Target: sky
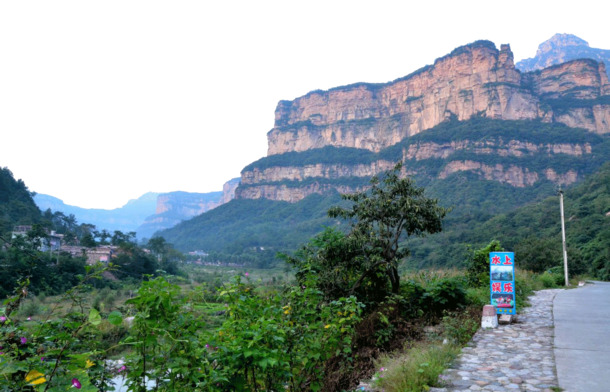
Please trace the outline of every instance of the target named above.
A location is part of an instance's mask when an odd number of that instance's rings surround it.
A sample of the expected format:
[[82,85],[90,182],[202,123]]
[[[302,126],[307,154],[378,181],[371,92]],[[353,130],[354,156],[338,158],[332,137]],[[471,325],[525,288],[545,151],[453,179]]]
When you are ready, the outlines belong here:
[[95,1],[32,0],[28,1],[0,1],[0,167],[7,167],[33,191],[62,199],[65,203],[85,208],[117,208],[147,192],[211,192],[221,190],[224,182],[239,176],[243,167],[267,155],[267,132],[273,128],[275,108],[279,100],[291,100],[312,91],[359,82],[383,83],[404,76],[461,46],[480,39],[510,44],[517,61],[534,56],[539,44],[558,33],[571,33],[589,42],[592,47],[610,49],[610,36],[607,25],[608,7],[597,1],[423,1],[349,0],[265,1],[113,0]]

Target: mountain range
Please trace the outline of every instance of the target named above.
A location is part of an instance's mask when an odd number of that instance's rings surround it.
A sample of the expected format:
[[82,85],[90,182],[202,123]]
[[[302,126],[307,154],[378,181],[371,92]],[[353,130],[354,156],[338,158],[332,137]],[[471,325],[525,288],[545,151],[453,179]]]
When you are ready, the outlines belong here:
[[234,196],[235,189],[239,183],[239,177],[225,183],[222,191],[206,193],[192,193],[179,191],[166,193],[158,193],[150,192],[129,201],[122,207],[110,210],[100,209],[88,209],[65,204],[62,200],[52,196],[43,194],[35,194],[34,201],[42,211],[49,209],[53,211],[60,211],[66,215],[73,214],[79,223],[87,223],[95,225],[97,230],[107,230],[111,232],[118,230],[126,233],[132,231],[137,233],[137,238],[141,240],[152,237],[156,231],[166,229],[174,226],[180,222],[191,218],[214,208],[231,200]]
[[[239,182],[233,181],[235,199],[202,213],[188,205],[194,202],[189,195],[176,192],[172,208],[163,207],[163,198],[158,194],[156,209],[137,232],[152,233],[156,230],[180,250],[206,250],[214,260],[252,263],[264,266],[274,263],[276,251],[293,251],[327,225],[341,226],[341,222],[330,220],[326,215],[327,208],[341,201],[338,194],[366,189],[371,176],[392,168],[397,161],[403,161],[403,174],[413,178],[444,205],[455,208],[446,220],[446,229],[454,234],[434,236],[425,241],[411,240],[414,265],[451,264],[468,241],[483,241],[480,237],[459,234],[500,214],[555,194],[558,186],[568,187],[595,173],[610,157],[610,86],[604,60],[608,51],[590,48],[586,42],[572,35],[558,34],[540,46],[536,57],[515,64],[510,44],[502,44],[499,49],[491,41],[477,41],[457,48],[433,63],[391,82],[378,84],[358,83],[323,91],[317,90],[290,101],[280,101],[275,112],[275,125],[268,135],[268,155],[244,168]],[[175,218],[180,210],[194,215]],[[168,226],[183,221],[164,231],[160,221]],[[209,206],[216,203],[209,194]]]
[[[554,194],[558,186],[569,186],[596,172],[610,157],[610,87],[604,63],[591,59],[577,59],[522,73],[515,65],[510,45],[502,44],[499,49],[490,41],[478,41],[458,48],[417,71],[388,83],[379,84],[359,83],[323,91],[317,90],[290,101],[280,101],[275,112],[275,126],[268,134],[268,156],[244,167],[234,201],[159,233],[182,250],[200,249],[218,253],[218,260],[239,259],[268,263],[276,252],[293,249],[327,225],[341,225],[325,217],[325,207],[339,201],[338,194],[366,189],[370,177],[394,166],[398,160],[404,163],[404,175],[410,175],[433,196],[440,198],[443,205],[455,207],[446,220],[447,229],[482,223],[496,215]],[[441,255],[442,244],[414,240],[413,258],[441,265],[455,255]],[[572,46],[555,44],[555,52]],[[562,37],[552,37],[553,42],[560,42]]]

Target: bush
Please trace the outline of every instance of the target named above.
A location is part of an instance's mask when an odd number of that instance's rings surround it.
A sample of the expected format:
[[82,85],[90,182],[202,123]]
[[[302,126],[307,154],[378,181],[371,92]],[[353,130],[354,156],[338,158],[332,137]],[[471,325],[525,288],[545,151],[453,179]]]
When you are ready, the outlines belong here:
[[483,286],[488,287],[490,283],[489,276],[489,252],[497,252],[504,251],[499,241],[493,240],[485,247],[472,252],[467,261],[467,275],[468,283],[473,286]]
[[541,281],[541,282],[544,288],[553,288],[562,285],[564,278],[562,275],[554,273],[546,272],[542,274],[537,278]]
[[444,278],[430,284],[423,297],[424,311],[435,315],[439,315],[446,310],[454,310],[465,306],[467,302],[466,299],[466,292],[462,280],[458,278]]

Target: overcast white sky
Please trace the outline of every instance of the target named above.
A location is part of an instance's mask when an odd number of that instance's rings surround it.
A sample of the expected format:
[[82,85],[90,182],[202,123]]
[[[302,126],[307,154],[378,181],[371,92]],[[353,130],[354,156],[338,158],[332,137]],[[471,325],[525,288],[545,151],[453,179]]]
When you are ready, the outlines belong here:
[[0,1],[0,167],[7,167],[33,191],[58,197],[66,203],[87,208],[117,208],[147,192],[207,192],[221,190],[223,183],[239,175],[243,167],[267,154],[266,134],[273,126],[275,108],[279,100],[295,98],[315,89],[325,89],[357,82],[385,82],[401,77],[443,56],[456,47],[481,39],[510,44],[517,60],[534,56],[538,45],[556,33],[572,33],[588,41],[592,47],[610,49],[610,36],[607,20],[609,7],[598,1],[394,1],[317,0],[297,1],[153,1],[106,0],[102,1]]

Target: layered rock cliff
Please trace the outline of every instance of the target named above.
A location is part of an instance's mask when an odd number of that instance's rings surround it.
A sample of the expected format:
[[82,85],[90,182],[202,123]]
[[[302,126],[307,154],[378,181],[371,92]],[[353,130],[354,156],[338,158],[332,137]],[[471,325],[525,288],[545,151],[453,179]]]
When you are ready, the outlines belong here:
[[[377,151],[397,143],[405,138],[431,128],[453,116],[462,121],[477,116],[507,120],[540,118],[549,121],[572,123],[583,116],[578,114],[572,115],[570,109],[564,116],[554,116],[553,107],[543,104],[545,99],[565,97],[588,101],[609,94],[608,80],[603,65],[590,61],[576,61],[524,76],[514,66],[512,53],[508,45],[502,45],[499,51],[489,41],[480,41],[458,48],[448,55],[435,61],[434,65],[425,67],[408,76],[386,84],[357,84],[324,91],[315,91],[292,101],[281,101],[276,109],[275,126],[268,134],[268,155],[319,148],[327,145],[360,148]],[[597,133],[610,133],[610,127],[605,115],[610,107],[606,104],[601,108],[585,108],[596,119],[579,125]]]
[[[566,133],[576,132],[567,127],[586,129],[594,135],[610,134],[610,87],[604,64],[590,59],[576,60],[523,74],[515,68],[509,45],[502,45],[499,51],[490,41],[479,41],[462,47],[410,75],[385,84],[356,84],[323,91],[314,91],[292,101],[281,101],[276,110],[274,127],[268,134],[268,157],[245,168],[242,172],[242,183],[236,192],[237,198],[265,198],[295,202],[313,193],[323,193],[333,188],[345,193],[363,188],[372,175],[388,169],[398,160],[405,162],[406,172],[442,179],[456,172],[467,171],[476,173],[482,178],[503,182],[518,187],[528,186],[544,179],[558,183],[568,184],[577,180],[581,172],[538,162],[534,164],[514,159],[535,155],[552,157],[552,162],[560,162],[562,156],[579,157],[591,156],[592,144],[575,139],[559,142],[541,135],[535,140],[499,135],[490,138],[486,135],[455,137],[449,142],[434,141],[434,134],[446,124],[457,124],[479,119],[494,121],[528,121],[513,126],[528,127],[527,123],[556,125]],[[339,159],[341,154],[355,149],[368,152],[349,162]],[[332,147],[338,149],[337,162],[312,152],[334,153]],[[295,154],[303,154],[293,160],[281,159]],[[424,142],[417,135],[433,135]]]

